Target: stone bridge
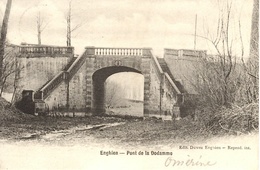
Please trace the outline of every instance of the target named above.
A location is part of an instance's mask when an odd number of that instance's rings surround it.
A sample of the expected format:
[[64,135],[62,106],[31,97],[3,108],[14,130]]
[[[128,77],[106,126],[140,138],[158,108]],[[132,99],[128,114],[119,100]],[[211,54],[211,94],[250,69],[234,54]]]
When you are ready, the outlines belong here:
[[[20,85],[23,90],[32,90],[32,101],[42,101],[46,103],[50,110],[63,106],[68,110],[90,113],[96,115],[105,113],[104,95],[105,91],[104,83],[108,77],[116,73],[123,72],[134,72],[144,75],[144,100],[144,117],[151,117],[153,116],[162,118],[166,116],[171,118],[175,115],[179,115],[179,106],[184,100],[183,95],[185,90],[181,83],[175,79],[164,59],[155,57],[150,48],[109,48],[87,47],[82,55],[78,57],[74,57],[73,47],[37,46],[30,46],[19,46],[20,55],[19,60],[24,67],[21,73],[21,80]],[[170,51],[166,49],[166,55]],[[179,54],[177,49],[177,55]]]

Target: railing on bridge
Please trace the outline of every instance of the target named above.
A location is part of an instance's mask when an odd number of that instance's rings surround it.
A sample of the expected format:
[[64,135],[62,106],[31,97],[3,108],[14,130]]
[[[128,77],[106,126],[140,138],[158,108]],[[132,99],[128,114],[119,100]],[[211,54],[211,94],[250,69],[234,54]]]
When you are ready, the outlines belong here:
[[141,48],[95,48],[95,50],[94,54],[97,55],[116,55],[123,56],[121,55],[126,56],[142,56],[143,54],[143,49]]
[[84,52],[81,56],[76,59],[73,63],[66,71],[67,76],[66,78],[68,81],[72,78],[75,73],[76,75],[76,73],[83,64],[85,60],[85,55]]
[[170,85],[171,86],[172,86],[174,92],[173,95],[176,99],[178,103],[183,100],[181,91],[179,89],[174,82],[174,81],[169,75],[167,72],[164,72],[158,60],[153,54],[151,50],[147,50],[147,55],[151,55],[152,61],[156,69],[156,72],[159,77],[161,77],[161,81],[163,81],[163,78],[165,78],[164,81],[167,81]]
[[19,52],[22,54],[74,54],[74,47],[67,47],[53,46],[37,45],[30,45],[22,46],[24,45],[20,46],[19,47]]
[[64,79],[65,81],[66,75],[67,74],[63,71],[62,71],[57,75],[48,83],[39,90],[36,92],[35,97],[37,99],[44,99],[60,84]]

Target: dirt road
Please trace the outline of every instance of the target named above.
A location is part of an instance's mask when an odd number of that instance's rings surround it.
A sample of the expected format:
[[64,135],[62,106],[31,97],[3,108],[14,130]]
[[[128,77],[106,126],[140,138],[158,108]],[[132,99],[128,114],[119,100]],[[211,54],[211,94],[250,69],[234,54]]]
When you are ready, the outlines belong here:
[[[46,118],[34,117],[34,118],[11,123],[7,121],[1,122],[0,135],[0,169],[51,169],[111,169],[168,169],[174,168],[171,164],[175,160],[183,160],[192,159],[202,161],[211,161],[215,165],[208,169],[256,169],[257,156],[258,150],[257,144],[258,138],[258,134],[241,136],[214,136],[201,130],[197,123],[185,119],[173,122],[165,122],[155,119],[149,120],[109,117],[64,118]],[[243,150],[227,149],[227,147],[235,148],[240,146]],[[187,169],[187,167],[177,167],[181,169]],[[191,169],[199,169],[202,167],[194,167]],[[166,153],[171,155],[160,155]],[[250,157],[250,159],[245,159],[245,157]],[[220,150],[215,148],[221,148]]]

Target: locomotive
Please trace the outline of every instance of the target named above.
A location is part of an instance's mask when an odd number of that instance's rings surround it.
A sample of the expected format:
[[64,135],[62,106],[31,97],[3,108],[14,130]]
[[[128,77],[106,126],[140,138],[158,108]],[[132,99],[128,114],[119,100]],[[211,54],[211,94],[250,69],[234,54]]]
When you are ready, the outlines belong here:
[[49,108],[47,104],[41,99],[34,99],[34,91],[32,90],[23,90],[22,93],[22,99],[16,103],[16,107],[20,110],[25,113],[34,115],[39,116],[47,116],[49,113]]

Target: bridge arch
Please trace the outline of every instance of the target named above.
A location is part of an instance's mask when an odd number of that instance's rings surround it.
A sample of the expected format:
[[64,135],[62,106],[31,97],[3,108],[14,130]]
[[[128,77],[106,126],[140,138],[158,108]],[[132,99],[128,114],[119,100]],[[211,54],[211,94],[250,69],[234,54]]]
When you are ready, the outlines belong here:
[[112,75],[117,73],[128,72],[132,72],[142,74],[142,72],[141,71],[130,67],[122,66],[108,66],[110,67],[105,67],[95,71],[92,76],[93,86],[93,104],[92,109],[93,107],[93,111],[96,115],[101,114],[103,114],[105,111],[105,82],[108,77]]

